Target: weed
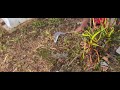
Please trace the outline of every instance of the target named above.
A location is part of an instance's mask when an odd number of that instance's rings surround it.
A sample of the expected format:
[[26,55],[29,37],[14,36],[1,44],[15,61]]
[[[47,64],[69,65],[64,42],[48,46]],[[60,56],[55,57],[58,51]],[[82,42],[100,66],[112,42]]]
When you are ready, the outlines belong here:
[[45,21],[36,21],[32,23],[32,26],[35,28],[45,27],[47,24]]
[[[83,60],[87,60],[86,59],[90,61],[91,63],[92,66],[94,63],[95,67],[99,62],[101,58],[100,57],[100,51],[103,50],[105,51],[103,52],[107,52],[109,44],[112,39],[111,38],[114,33],[114,28],[113,26],[109,27],[101,25],[99,27],[94,29],[94,30],[91,28],[90,27],[82,34],[83,38],[83,44],[81,44],[83,49],[82,58]],[[105,48],[107,49],[104,49]]]
[[61,19],[59,18],[49,18],[48,20],[48,24],[51,25],[57,25],[61,23]]
[[7,50],[7,46],[3,44],[0,43],[0,52],[3,52]]
[[41,55],[43,59],[45,59],[49,60],[50,54],[51,56],[51,51],[49,49],[45,48],[39,48],[38,50],[37,48],[37,53],[38,53],[40,57]]
[[21,41],[21,37],[19,36],[17,37],[13,37],[10,41],[9,39],[10,42],[19,43]]
[[0,37],[2,37],[4,33],[1,29],[0,32]]

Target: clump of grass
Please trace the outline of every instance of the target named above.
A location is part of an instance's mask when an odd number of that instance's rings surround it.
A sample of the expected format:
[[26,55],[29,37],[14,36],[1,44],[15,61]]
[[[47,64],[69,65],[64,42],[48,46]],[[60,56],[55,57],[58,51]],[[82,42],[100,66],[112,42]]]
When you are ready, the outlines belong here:
[[40,57],[41,55],[43,59],[45,59],[49,60],[49,58],[51,55],[51,51],[49,49],[45,48],[39,48],[38,47],[37,52]]
[[54,56],[53,55],[54,51],[53,51],[48,48],[44,48],[46,47],[42,48],[38,48],[36,51],[38,56],[41,57],[42,57],[43,60],[48,60],[46,61],[52,64],[55,64],[56,63],[56,59],[52,57]]
[[21,29],[20,31],[21,35],[26,35],[27,33],[27,29]]
[[118,30],[119,31],[115,31],[113,35],[111,37],[112,41],[112,44],[115,44],[120,45],[120,31]]
[[48,24],[51,25],[57,25],[61,23],[61,19],[59,18],[49,18],[48,20]]
[[1,43],[0,44],[0,52],[3,52],[7,50],[7,46]]
[[[81,50],[80,44],[81,40],[81,36],[78,34],[79,35],[75,34],[71,34],[71,35],[64,37],[64,39],[62,40],[64,40],[63,44],[67,51],[68,53],[69,51],[69,57],[72,58],[73,58],[80,54]],[[76,41],[77,41],[77,42],[76,43]]]
[[1,29],[0,32],[0,37],[2,37],[4,33]]
[[15,37],[14,37],[10,40],[9,41],[9,42],[18,43],[21,41],[21,37],[19,36]]
[[42,21],[38,20],[34,22],[33,21],[32,26],[35,28],[45,27],[47,24],[45,21],[41,20]]
[[49,30],[45,30],[43,33],[44,36],[49,38],[51,35],[50,31]]
[[60,24],[62,19],[60,18],[47,18],[49,19],[43,20],[40,19],[33,22],[32,25],[34,29],[37,28],[46,27],[44,26],[51,25],[56,25]]

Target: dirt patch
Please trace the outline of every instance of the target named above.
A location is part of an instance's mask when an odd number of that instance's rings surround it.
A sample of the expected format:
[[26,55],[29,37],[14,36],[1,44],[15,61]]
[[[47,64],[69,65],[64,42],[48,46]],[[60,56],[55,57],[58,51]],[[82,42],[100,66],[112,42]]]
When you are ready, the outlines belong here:
[[[81,62],[80,57],[77,57],[77,53],[78,55],[81,51],[79,50],[80,46],[81,39],[81,35],[70,34],[64,35],[66,36],[61,36],[57,44],[54,43],[53,38],[54,33],[58,31],[66,32],[74,30],[80,23],[81,19],[79,18],[39,18],[41,19],[36,19],[31,22],[30,22],[23,26],[25,27],[19,27],[15,32],[11,33],[7,33],[5,30],[1,29],[0,32],[0,71],[7,72],[51,72],[49,71],[54,72],[58,71],[63,72],[77,72],[84,71],[84,62]],[[113,49],[110,50],[111,54],[109,55],[113,56],[111,60],[110,69],[110,71],[118,71],[120,70],[119,61],[120,59],[118,54],[114,54],[116,49],[119,45],[119,37],[117,38],[118,39],[114,38],[116,43],[117,44],[113,43],[114,44],[110,47]],[[88,71],[101,71],[98,69],[94,70],[85,70]],[[118,33],[114,35],[117,36],[119,36]],[[114,50],[113,48],[114,46]]]

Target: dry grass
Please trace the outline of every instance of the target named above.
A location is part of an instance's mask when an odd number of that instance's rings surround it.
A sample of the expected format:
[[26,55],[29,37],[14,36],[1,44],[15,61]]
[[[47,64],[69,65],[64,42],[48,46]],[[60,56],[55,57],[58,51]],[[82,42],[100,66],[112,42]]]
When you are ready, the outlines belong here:
[[[14,32],[10,34],[1,29],[0,32],[0,71],[7,72],[40,72],[59,71],[69,71],[73,72],[84,71],[84,62],[81,62],[80,57],[76,57],[80,54],[81,50],[80,44],[82,37],[81,39],[81,34],[69,34],[60,37],[57,44],[56,45],[53,41],[53,36],[55,32],[60,31],[66,32],[74,30],[80,23],[80,19],[78,18],[40,18],[42,19],[37,19],[32,22],[30,22],[25,25]],[[114,70],[113,71],[119,70],[119,57],[116,57],[117,60],[116,61],[113,66],[111,65]],[[60,56],[64,54],[66,54],[66,56],[64,57]],[[113,67],[115,64],[116,68]],[[115,41],[118,42],[120,41]]]

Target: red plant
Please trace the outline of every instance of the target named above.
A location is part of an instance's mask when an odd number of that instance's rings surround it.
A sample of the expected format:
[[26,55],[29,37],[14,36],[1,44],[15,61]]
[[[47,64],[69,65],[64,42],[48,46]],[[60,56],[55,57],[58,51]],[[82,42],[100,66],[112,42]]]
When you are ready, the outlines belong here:
[[95,28],[96,26],[97,25],[103,25],[105,27],[107,24],[107,18],[93,18],[93,23]]
[[94,22],[97,24],[102,24],[100,23],[104,24],[107,19],[105,18],[94,18]]

